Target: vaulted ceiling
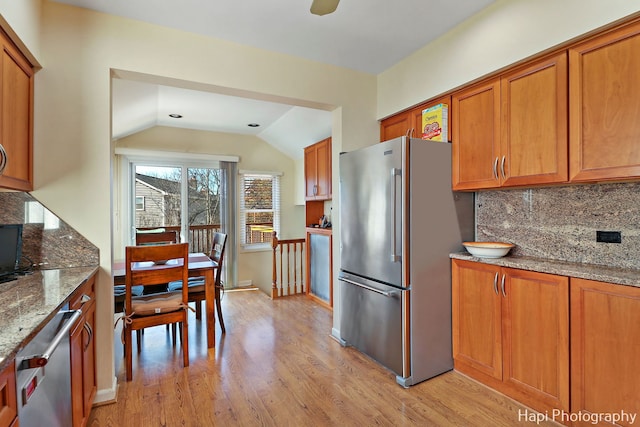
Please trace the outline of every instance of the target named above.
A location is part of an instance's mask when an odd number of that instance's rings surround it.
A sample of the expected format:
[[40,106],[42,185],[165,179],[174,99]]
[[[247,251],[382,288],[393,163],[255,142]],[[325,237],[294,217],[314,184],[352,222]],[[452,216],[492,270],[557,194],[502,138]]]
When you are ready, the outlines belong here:
[[[478,12],[495,0],[341,0],[336,11],[330,15],[318,16],[310,13],[311,0],[181,0],[177,2],[169,0],[54,0],[66,4],[231,41],[374,74],[380,73]],[[331,134],[331,114],[325,111],[198,91],[124,80],[114,81],[113,136],[118,138],[155,125],[174,126],[198,129],[256,135],[294,158],[301,155],[300,138],[290,141],[288,135],[307,132],[309,141],[319,140]],[[297,129],[302,118],[307,124],[306,129]],[[168,114],[182,114],[182,119],[171,119]],[[260,127],[250,128],[247,124],[257,122]]]

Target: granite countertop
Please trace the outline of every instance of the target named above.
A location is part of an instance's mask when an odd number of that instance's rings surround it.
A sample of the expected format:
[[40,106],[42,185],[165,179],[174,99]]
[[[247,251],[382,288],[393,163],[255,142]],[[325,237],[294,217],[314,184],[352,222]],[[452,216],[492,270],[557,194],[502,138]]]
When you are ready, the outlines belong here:
[[570,262],[548,259],[520,256],[507,256],[500,258],[481,258],[470,255],[468,252],[451,253],[450,258],[473,261],[506,267],[572,277],[604,282],[629,286],[640,287],[640,270],[634,269],[615,267],[610,267],[601,265]]
[[91,276],[97,272],[98,267],[76,267],[69,268],[46,270],[37,270],[30,274],[13,281],[0,284],[0,316],[2,320],[0,334],[0,371],[9,364],[16,354],[62,307],[78,287],[85,283]]

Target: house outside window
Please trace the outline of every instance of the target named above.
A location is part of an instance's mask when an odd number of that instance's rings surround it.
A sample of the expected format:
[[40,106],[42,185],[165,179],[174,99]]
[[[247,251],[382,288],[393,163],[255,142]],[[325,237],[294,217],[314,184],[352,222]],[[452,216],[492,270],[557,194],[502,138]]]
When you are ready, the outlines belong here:
[[273,231],[280,232],[280,175],[275,173],[264,173],[241,172],[240,187],[240,243],[244,249],[262,249],[271,248],[272,235]]
[[138,211],[144,211],[145,209],[145,197],[143,196],[136,196],[135,201],[135,209]]

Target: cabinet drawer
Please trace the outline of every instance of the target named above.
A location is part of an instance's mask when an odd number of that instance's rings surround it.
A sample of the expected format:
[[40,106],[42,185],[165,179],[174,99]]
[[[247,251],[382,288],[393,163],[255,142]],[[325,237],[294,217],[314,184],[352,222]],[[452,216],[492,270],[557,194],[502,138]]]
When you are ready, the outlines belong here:
[[[82,308],[83,304],[95,300],[95,274],[88,279],[86,283],[79,287],[75,292],[73,296],[70,300],[69,305],[71,310],[76,310]],[[89,298],[87,301],[87,297]]]

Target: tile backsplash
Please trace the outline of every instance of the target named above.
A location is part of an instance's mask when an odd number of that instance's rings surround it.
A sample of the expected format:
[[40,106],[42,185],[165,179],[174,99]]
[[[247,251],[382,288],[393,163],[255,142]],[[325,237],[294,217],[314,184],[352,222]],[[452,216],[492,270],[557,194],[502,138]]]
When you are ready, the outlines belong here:
[[[640,269],[640,183],[613,183],[609,184],[578,185],[544,188],[486,191],[476,192],[476,240],[481,241],[504,241],[516,244],[511,254],[617,267]],[[621,243],[606,243],[596,242],[596,231],[621,231]]]

